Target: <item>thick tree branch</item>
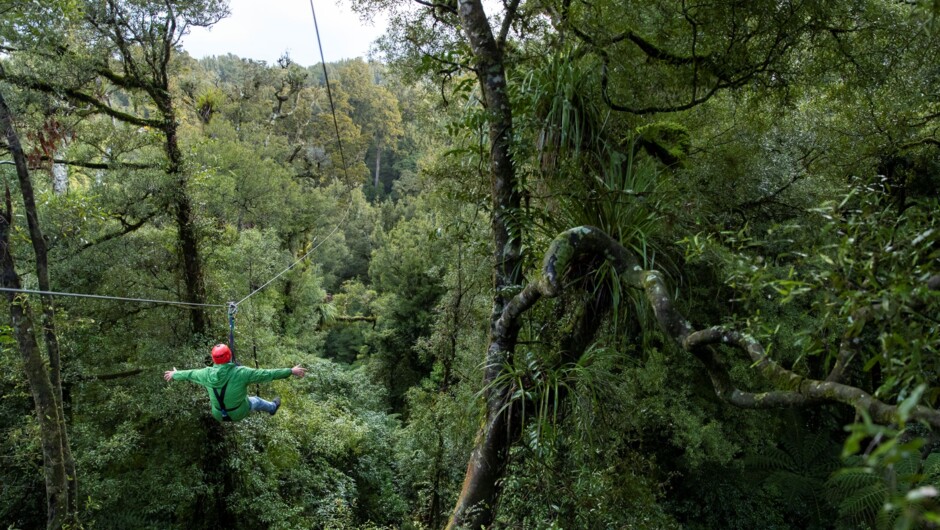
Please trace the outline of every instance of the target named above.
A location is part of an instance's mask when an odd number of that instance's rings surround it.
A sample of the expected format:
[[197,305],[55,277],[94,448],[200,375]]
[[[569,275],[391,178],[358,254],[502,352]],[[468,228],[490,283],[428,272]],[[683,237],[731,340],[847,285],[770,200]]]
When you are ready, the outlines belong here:
[[346,316],[343,315],[334,317],[334,320],[340,322],[376,322],[376,318],[374,315],[362,316],[357,315],[355,316]]
[[940,139],[932,137],[927,137],[922,139],[910,142],[903,144],[898,148],[901,150],[906,150],[911,149],[917,147],[930,145],[933,146],[940,147]]
[[624,41],[629,41],[636,45],[647,57],[670,65],[677,66],[701,63],[711,60],[711,56],[686,56],[679,55],[666,50],[655,45],[647,39],[631,30],[600,40],[593,37],[573,24],[565,24],[577,37],[594,48],[600,50]]
[[504,47],[509,32],[515,19],[517,10],[519,5],[519,0],[511,0],[508,5],[506,5],[505,15],[502,22],[501,28],[496,41],[497,46],[501,49]]
[[115,109],[107,105],[90,95],[69,87],[57,87],[38,79],[7,75],[0,73],[0,78],[16,85],[46,93],[62,96],[74,102],[90,105],[94,110],[123,122],[144,127],[153,127],[157,128],[163,126],[163,121],[138,117]]
[[107,234],[95,240],[83,244],[78,250],[79,253],[92,247],[128,234],[133,232],[139,229],[156,216],[158,212],[153,212],[132,223],[128,223],[123,217],[117,217],[122,225],[122,229],[118,231]]
[[458,13],[454,6],[435,2],[430,2],[423,0],[412,0],[421,5],[434,9],[441,9],[445,11],[454,14]]
[[105,170],[122,169],[161,169],[162,166],[155,164],[146,164],[116,161],[110,162],[93,162],[61,159],[57,158],[51,158],[47,156],[43,156],[40,160],[45,161],[49,161],[60,164],[89,169],[101,169]]
[[[853,354],[849,346],[853,339],[845,336],[837,364],[827,381],[809,379],[784,368],[769,358],[761,344],[749,335],[721,327],[714,327],[695,332],[688,321],[676,310],[660,273],[641,269],[635,256],[605,233],[594,227],[578,227],[562,233],[552,243],[545,257],[540,278],[529,285],[509,302],[497,324],[497,332],[512,327],[517,319],[541,298],[557,296],[563,287],[563,278],[575,261],[594,256],[602,256],[614,266],[624,284],[644,291],[661,329],[678,343],[682,349],[693,354],[705,365],[719,397],[734,405],[749,408],[778,408],[825,402],[839,402],[867,412],[874,420],[885,423],[896,421],[898,408],[876,399],[859,388],[839,383],[838,379]],[[738,348],[747,354],[753,364],[776,389],[770,392],[756,393],[743,392],[734,387],[727,372],[708,347],[717,344],[723,344]],[[940,412],[923,406],[916,406],[910,416],[940,428]],[[927,281],[929,286],[940,289],[940,274]],[[862,313],[857,318],[866,318]]]
[[[808,379],[784,368],[770,359],[761,344],[749,335],[719,327],[714,327],[691,334],[683,343],[683,348],[689,351],[706,345],[723,344],[736,347],[745,352],[754,364],[767,379],[790,392],[799,394],[809,401],[819,402],[826,401],[848,404],[859,410],[866,410],[875,421],[883,423],[897,422],[898,407],[886,404],[860,389],[856,387],[835,382]],[[911,412],[911,418],[925,421],[936,427],[940,427],[940,412],[918,404]]]
[[703,103],[710,99],[716,94],[718,90],[731,87],[731,84],[719,81],[707,92],[702,96],[693,96],[687,103],[670,106],[631,107],[614,103],[610,97],[608,89],[609,83],[608,65],[609,61],[607,54],[605,52],[601,54],[603,58],[601,84],[601,92],[602,98],[606,105],[613,110],[639,115],[659,113],[676,112],[690,109]]
[[806,404],[808,400],[803,396],[794,392],[778,391],[755,393],[742,391],[733,384],[729,372],[721,363],[711,347],[695,347],[691,352],[705,367],[718,397],[723,400],[738,407],[751,409],[799,406]]
[[137,375],[143,372],[142,368],[137,368],[121,372],[97,375],[84,376],[80,379],[83,381],[104,381],[130,377]]

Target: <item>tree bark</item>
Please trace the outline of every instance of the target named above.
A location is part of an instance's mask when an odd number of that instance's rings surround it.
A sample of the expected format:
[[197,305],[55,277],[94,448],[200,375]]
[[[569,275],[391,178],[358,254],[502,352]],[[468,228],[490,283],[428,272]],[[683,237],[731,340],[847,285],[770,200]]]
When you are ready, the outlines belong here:
[[501,43],[494,36],[480,0],[459,0],[458,16],[473,53],[475,70],[481,85],[489,126],[490,161],[489,166],[492,200],[491,225],[494,243],[494,289],[489,340],[484,371],[485,400],[486,404],[485,416],[469,460],[463,486],[447,528],[487,526],[491,523],[498,491],[497,482],[504,472],[508,450],[518,433],[514,428],[515,422],[507,422],[507,415],[511,413],[505,405],[509,397],[508,388],[494,383],[504,364],[515,348],[519,329],[515,320],[507,321],[505,326],[498,325],[513,288],[521,287],[521,226],[515,219],[521,202],[514,171],[511,149],[513,125],[510,101],[508,95]]
[[374,189],[378,192],[380,180],[381,154],[381,142],[377,145],[376,150],[375,172],[374,181]]
[[[43,374],[34,373],[29,374],[31,390],[34,386],[34,379],[38,377],[45,379],[35,381],[36,389],[33,393],[37,408],[37,413],[43,415],[43,429],[48,429],[44,422],[56,422],[54,432],[49,435],[48,440],[59,445],[54,455],[47,456],[57,462],[61,460],[65,476],[64,483],[66,488],[65,503],[49,513],[62,511],[61,516],[63,522],[73,520],[77,509],[77,484],[74,460],[71,455],[66,429],[62,389],[60,352],[55,329],[55,312],[54,301],[50,295],[42,295],[43,331],[49,362],[48,374],[40,358],[39,366],[32,366],[28,371],[39,369]],[[26,211],[27,224],[36,259],[36,270],[40,291],[50,291],[48,268],[47,248],[39,223],[37,210],[26,158],[13,125],[11,111],[0,93],[0,125],[14,160]],[[17,331],[17,340],[24,357],[34,355],[29,350],[35,349],[38,356],[38,346],[32,333],[32,320],[24,301],[22,305],[14,302],[13,293],[9,293],[14,328],[24,328]],[[9,264],[4,261],[4,287],[9,282],[19,288],[20,283],[9,247],[9,233],[12,221],[12,202],[8,195],[3,238],[4,251],[8,254]],[[47,473],[53,473],[54,490],[63,485],[58,483],[58,464],[53,464],[54,469],[47,469]],[[49,493],[50,476],[47,476],[47,495],[57,503],[61,500],[58,493]],[[46,396],[45,381],[48,381],[50,396]],[[49,519],[50,525],[59,518],[57,514]],[[47,439],[44,434],[44,460],[46,459],[45,448]],[[51,404],[46,402],[51,395]],[[54,522],[60,526],[62,522]]]
[[[886,404],[859,388],[833,381],[809,379],[784,368],[768,357],[762,345],[752,337],[731,329],[716,327],[696,331],[676,308],[660,272],[642,269],[638,257],[604,232],[594,227],[584,226],[567,230],[555,238],[545,256],[540,277],[529,284],[506,304],[494,325],[494,338],[505,337],[509,330],[518,328],[518,319],[542,298],[559,296],[574,264],[602,257],[612,264],[624,286],[643,292],[651,306],[659,328],[683,350],[700,360],[711,379],[717,396],[727,403],[744,408],[785,408],[825,402],[845,404],[867,413],[875,422],[890,423],[897,421],[900,406]],[[494,384],[488,393],[487,420],[477,437],[458,504],[459,514],[456,510],[449,526],[477,528],[491,524],[498,493],[497,485],[503,474],[508,446],[518,434],[519,425],[505,414],[489,414],[494,404],[503,405],[503,410],[512,411],[505,393],[498,394]],[[718,343],[743,351],[749,363],[759,370],[773,389],[763,392],[744,392],[735,387],[728,371],[710,348]],[[909,412],[910,417],[940,428],[940,411],[916,405]],[[512,350],[505,349],[506,343],[495,340],[490,350],[502,348],[503,355]],[[579,330],[580,334],[594,333],[596,327],[587,326]],[[584,342],[588,337],[581,337],[577,342]]]
[[[167,174],[175,180],[177,185],[174,195],[174,212],[179,239],[185,289],[185,301],[206,305],[206,295],[199,251],[198,236],[195,229],[193,210],[188,194],[188,179],[184,171],[182,154],[178,142],[178,126],[175,116],[175,110],[167,87],[156,89],[150,92],[164,119],[162,129],[165,140],[164,146],[168,161]],[[205,335],[208,325],[208,316],[202,307],[192,307],[190,314],[190,320],[193,333],[198,336]]]
[[55,159],[59,159],[61,160],[65,150],[64,144],[58,151],[58,155],[51,163],[50,173],[51,173],[53,189],[56,195],[64,195],[68,193],[69,175],[69,166],[63,163],[55,161]]
[[[34,328],[25,297],[19,297],[8,291],[7,298],[9,303],[11,324],[23,362],[39,423],[47,503],[47,529],[60,529],[69,518],[68,480],[63,452],[63,436],[61,430],[60,412],[57,408],[55,394],[47,372],[34,335]],[[10,218],[10,202],[8,197],[7,202],[8,209],[0,217],[0,261],[2,265],[2,285],[7,288],[19,289],[21,285],[9,247]]]

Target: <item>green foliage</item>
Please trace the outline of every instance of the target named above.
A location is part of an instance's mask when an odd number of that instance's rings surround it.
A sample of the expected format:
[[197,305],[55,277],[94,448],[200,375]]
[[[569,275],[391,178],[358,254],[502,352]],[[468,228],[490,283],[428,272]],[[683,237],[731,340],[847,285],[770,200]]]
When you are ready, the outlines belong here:
[[367,523],[384,524],[400,520],[404,507],[397,491],[393,462],[388,456],[392,449],[395,420],[382,412],[382,390],[364,383],[362,374],[325,361],[313,362],[304,385],[291,385],[290,392],[281,394],[286,406],[273,418],[251,417],[237,432],[237,453],[230,462],[244,481],[238,488],[236,511],[243,520],[258,525],[272,524],[284,528],[349,528]]
[[[696,326],[733,322],[765,342],[773,359],[803,375],[825,379],[841,354],[852,360],[842,379],[902,409],[895,428],[860,422],[843,432],[852,412],[829,408],[785,416],[773,411],[737,411],[718,401],[697,360],[678,352],[657,332],[641,294],[623,289],[612,270],[580,263],[564,296],[531,309],[521,322],[520,343],[494,384],[510,387],[523,438],[511,448],[495,526],[545,528],[730,528],[913,527],[937,524],[936,491],[940,462],[932,433],[903,417],[915,406],[939,402],[937,296],[925,283],[938,274],[938,201],[935,7],[929,2],[784,3],[768,1],[680,4],[665,2],[519,3],[503,50],[513,117],[513,167],[522,206],[508,213],[513,238],[521,243],[525,281],[535,280],[546,243],[567,227],[588,224],[600,227],[640,256],[644,267],[665,269],[679,306]],[[457,496],[480,417],[482,356],[487,348],[493,260],[487,110],[482,106],[471,46],[448,7],[397,11],[382,47],[390,66],[356,60],[330,64],[344,167],[321,71],[283,60],[274,66],[229,55],[198,60],[174,54],[166,74],[183,153],[182,180],[166,174],[165,134],[94,113],[94,101],[149,119],[164,113],[148,95],[93,75],[103,66],[126,67],[86,23],[97,2],[18,2],[5,11],[0,33],[4,71],[54,85],[0,82],[25,133],[57,290],[176,300],[185,292],[175,202],[182,192],[189,199],[210,303],[241,299],[311,250],[311,257],[244,302],[237,316],[236,341],[240,362],[267,367],[303,363],[311,368],[309,379],[253,389],[285,400],[281,412],[213,430],[202,389],[162,383],[162,370],[205,365],[207,344],[222,341],[228,332],[225,310],[211,311],[207,337],[191,336],[188,309],[79,299],[58,300],[70,432],[78,464],[85,525],[108,528],[238,527],[295,528],[442,527]],[[39,431],[7,328],[0,332],[0,454],[0,521],[19,527],[42,527]],[[53,193],[40,154],[53,143],[71,161],[68,194]],[[741,390],[764,391],[768,385],[736,351],[716,350]],[[204,24],[225,12],[224,2],[176,3],[185,24]],[[833,474],[830,446],[847,437],[845,468]],[[117,3],[141,21],[150,21],[150,2]],[[16,227],[15,253],[29,253],[25,230]],[[87,90],[93,101],[66,101],[69,88]],[[380,1],[354,3],[359,10],[396,6]],[[586,338],[577,336],[582,322],[595,324]],[[20,261],[26,286],[36,281]]]
[[690,134],[687,128],[677,123],[671,122],[656,122],[637,128],[637,144],[647,150],[650,154],[658,159],[667,166],[681,165],[686,162],[691,146]]
[[30,392],[25,380],[20,374],[22,370],[21,361],[10,326],[0,326],[0,366],[8,367],[0,375],[0,446],[6,448],[3,458],[4,465],[0,466],[0,520],[18,527],[42,527],[45,523],[43,516],[45,509],[43,502],[45,496],[43,478],[40,471],[42,459],[39,436],[39,425],[34,415]]
[[378,247],[371,260],[369,275],[378,295],[373,305],[378,321],[370,341],[373,353],[373,376],[380,381],[386,381],[392,399],[398,402],[408,389],[430,374],[431,362],[419,354],[415,344],[421,337],[429,335],[433,321],[433,310],[442,294],[443,261],[447,256],[449,242],[442,237],[442,229],[432,212],[422,211],[420,204],[414,217],[402,219],[386,234],[380,231],[376,236]]
[[[934,200],[914,200],[899,212],[888,189],[880,183],[866,184],[858,182],[838,201],[829,201],[810,213],[807,222],[772,226],[759,236],[750,228],[720,234],[721,246],[712,238],[688,237],[689,261],[711,260],[720,263],[728,285],[735,291],[736,312],[751,315],[752,322],[769,320],[772,315],[789,315],[770,331],[784,339],[781,358],[803,358],[805,363],[815,362],[805,357],[821,357],[824,369],[832,366],[840,349],[849,351],[867,373],[876,367],[882,375],[874,388],[879,396],[906,396],[921,382],[930,385],[925,397],[932,404],[936,394],[931,353],[938,350],[936,327],[927,315],[935,302],[926,283],[934,272],[936,223],[931,213],[936,207]],[[811,222],[815,230],[806,230]]]
[[[922,384],[901,402],[899,407],[897,428],[873,424],[867,413],[862,415],[862,420],[846,427],[849,434],[842,451],[846,466],[832,476],[828,483],[832,497],[838,503],[839,513],[843,520],[855,525],[864,525],[874,528],[914,528],[925,523],[939,521],[937,497],[937,463],[938,455],[922,436],[923,428],[917,424],[908,424],[910,412],[920,400],[925,388]],[[868,442],[863,450],[862,442]]]
[[837,446],[832,443],[826,431],[811,432],[800,426],[797,419],[783,424],[779,446],[765,446],[745,460],[745,466],[751,474],[758,476],[765,491],[779,501],[782,513],[795,524],[807,528],[828,528],[833,524],[833,507],[828,503],[825,486],[830,475],[838,467]]

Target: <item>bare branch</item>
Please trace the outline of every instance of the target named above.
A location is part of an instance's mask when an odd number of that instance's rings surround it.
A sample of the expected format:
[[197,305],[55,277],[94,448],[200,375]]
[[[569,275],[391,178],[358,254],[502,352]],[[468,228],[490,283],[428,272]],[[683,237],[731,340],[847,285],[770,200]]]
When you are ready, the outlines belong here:
[[694,64],[709,61],[712,56],[694,56],[682,56],[671,52],[657,46],[632,30],[627,31],[617,35],[599,40],[594,38],[576,26],[570,24],[566,26],[579,38],[598,50],[603,50],[612,45],[628,40],[634,44],[649,58],[675,66]]
[[65,87],[57,87],[38,79],[16,76],[10,76],[0,72],[0,78],[16,85],[64,97],[78,103],[89,105],[97,112],[107,115],[123,122],[144,127],[161,127],[164,123],[160,120],[143,118],[120,111],[102,102],[90,95],[73,88]]
[[57,164],[60,164],[89,169],[101,169],[105,170],[122,169],[160,169],[162,166],[155,164],[146,164],[127,162],[116,161],[110,162],[93,162],[61,159],[57,158],[51,158],[47,156],[42,156],[41,161],[51,161]]
[[[859,388],[835,382],[817,380],[805,378],[777,364],[768,357],[762,345],[752,337],[742,333],[720,327],[714,327],[691,334],[681,345],[688,351],[708,345],[723,344],[736,347],[746,353],[754,364],[766,378],[790,392],[801,395],[809,402],[833,401],[851,405],[857,409],[866,410],[875,421],[886,423],[897,422],[898,407],[885,404]],[[940,412],[918,404],[911,412],[911,418],[925,421],[936,427],[940,427]]]
[[515,18],[519,3],[519,0],[511,0],[509,4],[506,6],[505,13],[506,13],[503,19],[500,31],[497,38],[497,46],[502,49],[508,36],[509,31]]
[[639,115],[669,112],[677,112],[690,109],[707,101],[720,89],[727,88],[732,85],[718,81],[704,96],[698,97],[694,95],[689,102],[682,104],[671,106],[654,106],[635,108],[613,103],[608,92],[609,80],[608,67],[609,59],[605,51],[602,55],[603,60],[602,69],[601,87],[603,100],[607,106],[614,110]]
[[118,218],[122,225],[122,229],[118,231],[107,234],[93,241],[88,242],[82,245],[77,251],[80,252],[97,245],[128,234],[137,230],[143,226],[157,215],[157,212],[152,212],[135,222],[129,223],[122,217]]
[[424,6],[435,9],[440,9],[453,14],[457,13],[456,9],[451,5],[433,2],[429,2],[424,0],[412,0],[417,3]]
[[774,201],[778,196],[807,174],[803,172],[797,172],[784,184],[779,188],[764,196],[759,198],[743,202],[732,208],[735,210],[741,210],[755,208]]

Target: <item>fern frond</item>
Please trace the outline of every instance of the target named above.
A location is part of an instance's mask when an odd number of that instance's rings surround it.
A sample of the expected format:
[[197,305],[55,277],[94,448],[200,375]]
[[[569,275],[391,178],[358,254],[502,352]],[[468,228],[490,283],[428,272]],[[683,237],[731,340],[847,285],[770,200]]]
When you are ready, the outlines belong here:
[[775,487],[782,498],[787,505],[794,505],[815,499],[823,486],[823,481],[805,475],[788,471],[778,471],[773,473],[766,479],[766,483]]
[[826,483],[831,493],[830,498],[834,501],[838,502],[841,498],[845,497],[858,490],[878,484],[882,482],[882,478],[876,474],[869,468],[856,467],[852,468],[844,468],[834,473]]
[[909,476],[917,474],[920,466],[921,460],[919,455],[915,454],[904,458],[894,464],[894,469],[898,476]]
[[884,484],[879,482],[859,489],[851,495],[842,500],[838,505],[839,513],[844,517],[850,518],[853,522],[860,523],[872,520],[882,508],[888,497],[888,492]]
[[828,474],[837,463],[837,461],[829,451],[830,443],[827,433],[820,432],[809,437],[803,446],[802,459],[809,469],[822,469]]
[[901,510],[896,507],[890,507],[885,504],[877,513],[875,519],[875,527],[879,529],[891,529],[896,528],[895,524],[901,514]]
[[922,473],[925,476],[925,480],[935,485],[940,485],[940,453],[930,453],[924,461]]
[[745,463],[749,468],[756,470],[764,470],[768,471],[785,470],[796,471],[798,467],[791,454],[775,447],[767,447],[759,454],[748,457]]

